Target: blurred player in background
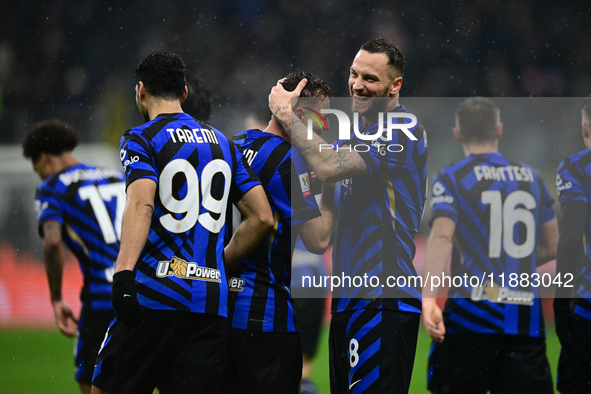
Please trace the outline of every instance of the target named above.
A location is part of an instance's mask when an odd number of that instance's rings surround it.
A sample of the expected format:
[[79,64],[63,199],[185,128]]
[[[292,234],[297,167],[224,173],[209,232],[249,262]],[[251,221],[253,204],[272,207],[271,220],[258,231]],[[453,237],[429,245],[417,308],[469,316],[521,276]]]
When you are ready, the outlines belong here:
[[[219,393],[227,354],[228,332],[227,305],[228,289],[225,267],[237,264],[257,246],[273,225],[272,214],[263,190],[256,176],[246,165],[241,153],[221,132],[198,123],[190,115],[183,113],[180,104],[187,94],[185,83],[185,65],[181,58],[173,53],[155,51],[144,58],[136,68],[136,104],[147,123],[126,132],[121,141],[121,159],[126,173],[127,199],[123,215],[121,246],[114,275],[112,300],[116,315],[108,330],[97,360],[93,381],[93,393],[151,393],[156,385],[164,392],[179,393]],[[224,249],[225,213],[230,202],[236,203],[245,218],[228,244]]]
[[[333,252],[333,275],[361,276],[368,275],[384,281],[387,276],[417,275],[412,263],[415,252],[414,238],[417,234],[426,197],[427,159],[427,143],[424,128],[418,123],[407,129],[413,139],[401,132],[392,132],[392,140],[388,141],[385,134],[371,141],[359,138],[351,133],[351,139],[337,141],[339,149],[319,149],[327,144],[320,136],[314,135],[308,140],[307,126],[292,114],[291,98],[299,95],[303,82],[292,92],[287,92],[279,82],[273,89],[269,98],[271,110],[281,122],[319,179],[326,182],[340,181],[337,222]],[[421,311],[420,290],[414,287],[391,289],[387,295],[384,288],[344,286],[333,297],[330,339],[331,393],[408,392],[414,360]],[[362,116],[358,128],[361,134],[375,134],[381,126],[388,127],[379,123],[379,113],[412,114],[398,102],[405,65],[404,56],[398,47],[383,38],[365,42],[354,59],[350,69],[349,86],[354,111]],[[411,120],[406,117],[399,120],[407,123]],[[390,144],[397,144],[395,149],[390,149]]]
[[206,83],[201,79],[190,74],[186,74],[186,84],[188,91],[187,97],[185,99],[181,104],[183,111],[201,122],[208,122],[212,114],[212,110],[211,93]]
[[302,350],[302,358],[303,364],[300,394],[317,394],[316,384],[311,379],[314,358],[316,354],[319,337],[322,330],[326,307],[328,292],[325,287],[317,288],[304,286],[303,276],[320,278],[327,275],[322,256],[308,252],[299,238],[296,243],[292,260],[292,274],[291,289],[294,300],[294,310],[298,320]]
[[[498,142],[503,130],[498,107],[488,99],[477,97],[462,102],[456,112],[455,138],[463,147],[466,158],[441,170],[433,179],[431,206],[432,210],[432,229],[427,243],[424,277],[441,277],[451,256],[451,276],[475,276],[486,279],[481,287],[451,286],[443,315],[436,302],[438,288],[426,283],[423,288],[423,322],[434,342],[429,358],[428,387],[432,393],[507,393],[553,393],[553,388],[546,353],[544,325],[537,287],[516,287],[509,274],[524,273],[533,280],[536,267],[554,258],[557,244],[557,223],[553,209],[553,200],[543,179],[528,165],[505,158],[498,150]],[[521,292],[519,296],[502,295],[508,289]]]
[[[272,231],[247,259],[231,272],[229,305],[232,312],[232,328],[230,332],[230,362],[229,391],[239,393],[249,392],[260,393],[298,393],[302,372],[302,351],[293,301],[290,290],[292,250],[295,237],[299,234],[306,248],[314,253],[323,254],[329,243],[333,220],[331,207],[334,186],[325,184],[330,201],[323,201],[319,209],[310,187],[310,178],[306,164],[299,151],[291,146],[289,137],[278,120],[273,116],[265,130],[247,130],[234,136],[234,141],[240,149],[254,172],[258,175],[265,190],[274,215],[274,226]],[[303,91],[296,107],[296,114],[302,118],[310,117],[306,113],[311,105],[317,110],[329,105],[330,89],[324,82],[308,73],[291,73],[284,79],[283,86],[288,90],[293,90],[304,77],[309,81]]]
[[591,249],[590,245],[591,233],[591,171],[591,98],[586,98],[582,111],[582,131],[584,144],[587,149],[564,160],[559,166],[556,181],[562,214],[556,264],[563,281],[575,277],[576,288],[561,286],[557,287],[554,305],[556,331],[562,346],[558,364],[557,390],[563,394],[591,393],[591,307]]
[[[122,212],[125,203],[124,174],[118,170],[97,167],[79,162],[73,152],[79,141],[78,136],[71,126],[56,120],[38,122],[28,133],[22,143],[24,156],[32,160],[34,169],[43,181],[37,188],[35,205],[37,210],[39,234],[43,237],[45,246],[44,257],[50,291],[50,297],[57,325],[63,334],[70,337],[76,336],[74,351],[75,365],[75,376],[83,393],[90,393],[94,362],[109,323],[113,317],[111,299],[112,278],[119,245]],[[62,273],[65,255],[64,242],[76,257],[83,274],[84,284],[81,294],[82,308],[78,320],[67,302],[62,299]]]

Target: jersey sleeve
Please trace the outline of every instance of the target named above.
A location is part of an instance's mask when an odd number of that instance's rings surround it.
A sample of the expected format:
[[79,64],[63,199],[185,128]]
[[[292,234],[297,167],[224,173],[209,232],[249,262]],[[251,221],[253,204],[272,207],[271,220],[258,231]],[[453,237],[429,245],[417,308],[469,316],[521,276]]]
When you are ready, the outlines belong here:
[[577,166],[569,160],[567,159],[560,164],[557,171],[556,184],[558,192],[558,196],[561,206],[572,201],[581,201],[587,204],[587,196],[585,190],[585,184],[583,176]]
[[440,217],[447,217],[451,219],[457,224],[459,213],[458,200],[454,185],[450,177],[440,170],[433,178],[432,194],[430,204],[432,212],[430,226],[435,218]]
[[132,183],[137,180],[143,178],[151,179],[158,184],[158,173],[150,153],[152,150],[146,140],[136,133],[126,132],[121,141],[120,148],[120,157],[126,177],[126,188]]
[[235,204],[242,199],[245,193],[254,187],[261,184],[259,179],[255,172],[251,169],[243,155],[233,142],[234,141],[228,140],[233,157],[232,158],[234,170],[230,193],[230,200]]
[[35,207],[37,214],[38,228],[38,232],[41,237],[43,237],[43,225],[46,221],[53,220],[59,222],[62,226],[64,222],[63,215],[63,209],[59,198],[44,184],[41,184],[36,191],[35,203]]
[[[374,175],[380,172],[387,172],[391,173],[392,170],[401,169],[415,166],[413,152],[418,151],[419,155],[423,155],[427,147],[426,134],[422,126],[418,124],[408,130],[416,139],[415,141],[402,131],[396,129],[392,130],[392,138],[389,142],[386,138],[386,132],[383,133],[384,138],[380,138],[376,140],[372,141],[363,140],[357,137],[353,137],[349,142],[344,142],[344,144],[348,144],[360,155],[367,165],[370,174]],[[411,121],[409,118],[398,118],[403,120],[406,124]],[[339,149],[343,144],[343,140],[338,140]]]
[[279,178],[281,181],[283,190],[280,196],[284,197],[279,200],[275,200],[276,206],[280,209],[283,216],[289,219],[291,226],[297,225],[320,216],[320,212],[312,191],[310,177],[307,166],[299,150],[292,147],[290,158],[282,162],[279,168]]

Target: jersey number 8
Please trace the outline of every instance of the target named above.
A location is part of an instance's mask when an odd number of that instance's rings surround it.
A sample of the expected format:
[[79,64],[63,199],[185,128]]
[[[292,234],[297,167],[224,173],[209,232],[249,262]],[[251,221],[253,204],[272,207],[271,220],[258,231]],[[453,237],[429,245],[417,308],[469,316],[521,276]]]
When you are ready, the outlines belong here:
[[[160,175],[159,184],[159,196],[164,208],[171,212],[178,214],[184,214],[183,218],[179,220],[169,213],[160,218],[160,222],[167,231],[174,233],[183,233],[193,228],[198,221],[206,229],[212,233],[219,233],[225,223],[226,210],[232,174],[231,168],[226,161],[219,159],[214,160],[207,164],[201,174],[201,183],[194,167],[185,159],[176,159],[167,164]],[[186,181],[186,193],[183,199],[176,199],[173,193],[173,177],[180,173],[184,174]],[[224,176],[224,189],[221,199],[216,199],[211,195],[213,179],[218,172]],[[199,215],[200,206],[209,211]],[[220,214],[217,220],[212,217],[211,213]],[[200,184],[202,200],[200,205]]]

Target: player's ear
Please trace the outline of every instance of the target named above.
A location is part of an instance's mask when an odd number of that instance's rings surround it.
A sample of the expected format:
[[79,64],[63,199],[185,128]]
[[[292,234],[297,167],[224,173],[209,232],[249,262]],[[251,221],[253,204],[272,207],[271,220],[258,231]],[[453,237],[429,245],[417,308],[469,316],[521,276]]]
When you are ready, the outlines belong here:
[[393,81],[390,88],[389,95],[391,97],[392,97],[396,96],[399,92],[401,88],[403,80],[403,78],[401,77],[396,77]]
[[188,95],[188,89],[186,85],[185,86],[184,91],[182,97],[181,95],[180,101],[181,103],[185,101],[187,99]]
[[41,153],[39,161],[45,165],[49,165],[51,161],[51,159],[50,155],[45,152],[41,152]]
[[453,130],[454,138],[460,143],[462,143],[462,139],[460,134],[460,130],[456,127],[454,127]]
[[589,127],[583,120],[582,123],[582,131],[584,139],[588,139],[589,137]]
[[304,116],[304,112],[302,107],[296,107],[294,110],[294,112],[301,122]]
[[146,95],[146,89],[144,83],[141,81],[139,81],[138,84],[138,95],[140,99],[140,100],[144,100]]
[[499,123],[497,126],[497,130],[496,135],[497,139],[500,139],[503,133],[503,124],[504,123],[500,122]]

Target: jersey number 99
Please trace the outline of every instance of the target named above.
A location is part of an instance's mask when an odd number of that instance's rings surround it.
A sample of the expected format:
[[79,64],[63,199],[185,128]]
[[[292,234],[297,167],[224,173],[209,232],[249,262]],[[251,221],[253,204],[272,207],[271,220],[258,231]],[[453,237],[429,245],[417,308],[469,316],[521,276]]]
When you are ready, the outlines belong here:
[[[219,233],[225,223],[226,210],[232,174],[229,164],[225,160],[216,159],[207,164],[201,173],[201,183],[194,166],[185,159],[176,159],[167,164],[159,177],[159,197],[164,208],[171,212],[184,215],[183,219],[177,219],[169,213],[160,217],[160,222],[165,229],[173,233],[183,233],[193,228],[198,221],[203,227],[212,233]],[[172,192],[178,192],[173,189],[173,178],[180,173],[184,174],[186,181],[186,193],[183,199],[176,199]],[[214,176],[219,173],[224,176],[224,189],[221,199],[214,198],[211,193]],[[199,213],[201,206],[209,212]],[[214,219],[211,213],[219,214],[218,219]]]

